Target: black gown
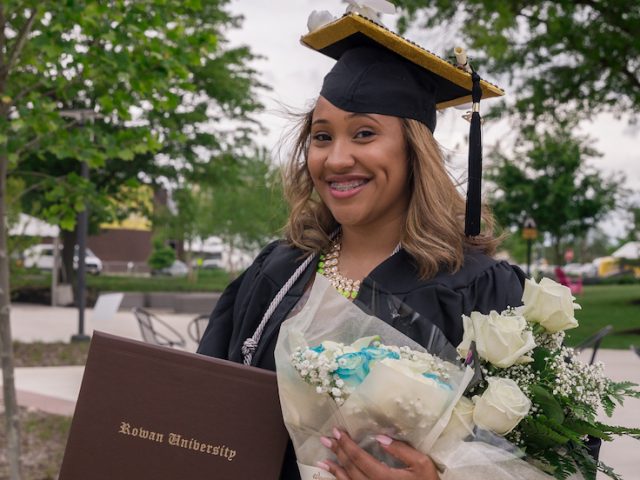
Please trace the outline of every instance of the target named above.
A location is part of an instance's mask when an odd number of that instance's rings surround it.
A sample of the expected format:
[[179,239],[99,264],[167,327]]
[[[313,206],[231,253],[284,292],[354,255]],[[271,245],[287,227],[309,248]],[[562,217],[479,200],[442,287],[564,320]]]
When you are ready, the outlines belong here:
[[[479,253],[466,253],[463,267],[456,273],[441,272],[429,280],[420,280],[417,269],[410,255],[401,250],[375,268],[363,282],[356,301],[362,308],[367,309],[417,342],[424,345],[431,332],[431,325],[436,325],[455,347],[461,342],[463,331],[461,316],[476,311],[487,313],[521,305],[522,287],[525,277],[521,269]],[[198,349],[198,353],[239,362],[243,361],[241,349],[243,342],[253,334],[270,303],[284,284],[304,260],[303,253],[281,242],[274,242],[266,247],[247,270],[227,287],[214,309]],[[274,351],[280,326],[304,292],[305,288],[315,271],[316,261],[312,263],[294,284],[274,312],[264,331],[251,364],[264,369],[275,370]],[[294,452],[290,442],[284,461],[281,480],[300,480]],[[396,311],[402,303],[419,314],[418,320],[409,322]]]

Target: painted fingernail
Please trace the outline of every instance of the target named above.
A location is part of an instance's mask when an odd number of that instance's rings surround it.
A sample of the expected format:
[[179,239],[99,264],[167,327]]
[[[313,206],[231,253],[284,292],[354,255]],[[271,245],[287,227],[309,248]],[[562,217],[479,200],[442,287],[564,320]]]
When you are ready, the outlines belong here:
[[331,440],[329,438],[322,436],[320,438],[320,442],[323,443],[321,444],[328,448],[331,448],[332,444]]
[[341,434],[339,430],[337,428],[333,428],[333,432],[334,436],[338,441],[341,438]]
[[386,446],[390,445],[393,441],[393,439],[385,435],[377,435],[375,438],[379,443]]
[[330,471],[330,468],[328,464],[324,462],[320,461],[319,460],[316,464],[316,466],[326,471]]

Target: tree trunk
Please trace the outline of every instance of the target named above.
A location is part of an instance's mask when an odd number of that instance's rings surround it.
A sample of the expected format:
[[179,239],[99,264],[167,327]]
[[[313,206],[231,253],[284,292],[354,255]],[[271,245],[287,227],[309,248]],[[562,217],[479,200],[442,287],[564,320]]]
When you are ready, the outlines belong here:
[[193,284],[197,282],[197,278],[196,269],[194,269],[192,263],[193,263],[192,252],[192,241],[190,237],[186,242],[186,248],[184,252],[185,262],[187,266],[187,276],[188,282]]
[[563,257],[561,249],[561,242],[560,237],[552,237],[552,241],[554,256],[554,264],[558,266],[562,266],[563,264]]
[[5,410],[7,445],[7,454],[10,470],[10,480],[21,480],[20,449],[20,434],[19,413],[15,385],[13,354],[10,315],[10,293],[9,270],[9,259],[7,245],[7,235],[6,182],[8,163],[6,152],[0,152],[0,353],[2,366],[4,406]]
[[63,243],[62,256],[62,273],[64,283],[72,285],[72,289],[74,301],[74,304],[77,304],[77,289],[76,273],[74,269],[74,260],[75,246],[77,242],[77,229],[71,230],[73,231],[61,230]]

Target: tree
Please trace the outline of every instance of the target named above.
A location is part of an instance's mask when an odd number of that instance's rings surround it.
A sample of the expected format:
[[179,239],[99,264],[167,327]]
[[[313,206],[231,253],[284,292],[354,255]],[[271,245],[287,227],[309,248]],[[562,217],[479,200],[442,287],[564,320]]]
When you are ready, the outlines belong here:
[[628,214],[629,218],[629,227],[624,239],[628,242],[636,241],[640,241],[640,205],[636,204],[632,204],[627,207]]
[[589,147],[585,139],[571,135],[572,124],[560,124],[554,130],[538,131],[528,130],[523,133],[512,155],[506,155],[497,147],[490,156],[493,165],[487,169],[487,180],[495,186],[491,201],[494,212],[500,224],[510,227],[521,227],[526,217],[531,216],[536,223],[539,231],[548,235],[552,243],[556,264],[562,264],[562,246],[585,235],[601,218],[615,207],[624,193],[620,186],[621,179],[615,176],[607,178],[586,163],[587,159],[598,156],[598,152]]
[[[198,239],[208,238],[212,234],[209,224],[206,220],[206,215],[210,215],[210,209],[207,203],[208,196],[203,192],[212,186],[192,184],[178,187],[171,192],[171,207],[167,206],[157,208],[152,217],[157,240],[162,243],[173,240],[177,247],[174,252],[174,260],[177,253],[187,265],[189,282],[196,280],[192,266],[192,244]],[[226,181],[233,181],[229,177]]]
[[161,240],[157,239],[153,241],[153,250],[148,260],[148,263],[152,270],[160,270],[171,266],[176,258],[175,252],[172,248],[167,246]]
[[172,240],[181,246],[176,250],[184,253],[184,260],[191,270],[191,246],[197,238],[203,240],[214,235],[220,236],[232,252],[238,248],[251,251],[262,247],[268,241],[274,238],[286,222],[287,210],[282,189],[279,170],[273,167],[270,159],[264,150],[259,150],[247,157],[237,159],[233,173],[229,173],[225,181],[214,185],[206,184],[180,186],[172,191],[170,207],[159,209],[154,216],[154,227],[157,237],[163,241]]
[[283,195],[280,172],[273,167],[264,149],[243,160],[238,181],[225,183],[209,190],[209,213],[205,220],[209,222],[210,231],[214,234],[220,236],[232,251],[236,248],[254,250],[263,246],[268,241],[274,238],[285,225],[288,211]]
[[[7,0],[0,3],[0,218],[6,218],[6,175],[27,177],[25,159],[36,157],[44,160],[49,154],[68,163],[70,174],[54,175],[46,169],[38,171],[41,188],[47,191],[48,215],[62,219],[62,226],[72,228],[76,213],[84,209],[87,196],[98,196],[97,205],[109,202],[94,185],[76,173],[77,162],[86,162],[91,170],[104,168],[108,160],[134,161],[144,157],[155,163],[157,152],[164,154],[157,168],[175,175],[218,178],[217,165],[226,162],[249,144],[248,136],[253,127],[248,114],[260,107],[255,98],[255,90],[259,85],[247,63],[253,57],[247,48],[228,49],[225,44],[224,31],[239,25],[240,20],[223,10],[228,0],[186,0],[181,2],[109,0],[69,0],[65,2],[41,2],[34,0]],[[12,480],[20,478],[18,414],[15,399],[9,309],[9,279],[6,224],[0,221],[0,334],[5,412],[7,423],[8,455]],[[87,109],[101,116],[100,120],[90,123],[63,117],[60,110]],[[158,176],[151,179],[139,171],[135,178],[141,181],[160,181]]]
[[481,69],[491,73],[491,79],[502,73],[507,75],[517,96],[515,108],[521,115],[535,118],[543,114],[561,115],[566,111],[580,111],[583,117],[603,111],[636,115],[640,110],[640,43],[636,35],[640,28],[640,10],[635,0],[508,0],[497,2],[493,0],[394,0],[396,4],[405,8],[405,14],[398,25],[405,30],[411,23],[429,28],[439,25],[448,29],[455,29],[466,42],[477,62],[486,63]]

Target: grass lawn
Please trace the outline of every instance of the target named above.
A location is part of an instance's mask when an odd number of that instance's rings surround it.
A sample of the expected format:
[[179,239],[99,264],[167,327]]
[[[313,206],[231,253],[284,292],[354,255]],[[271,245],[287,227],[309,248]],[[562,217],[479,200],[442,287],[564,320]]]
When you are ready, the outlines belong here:
[[614,332],[606,336],[601,344],[602,348],[628,349],[630,345],[640,346],[640,335],[615,335],[616,331],[635,328],[640,328],[640,285],[586,285],[582,294],[575,301],[582,306],[582,310],[576,310],[576,317],[580,324],[578,328],[567,331],[567,344],[572,345],[578,344],[607,325],[613,325]]

